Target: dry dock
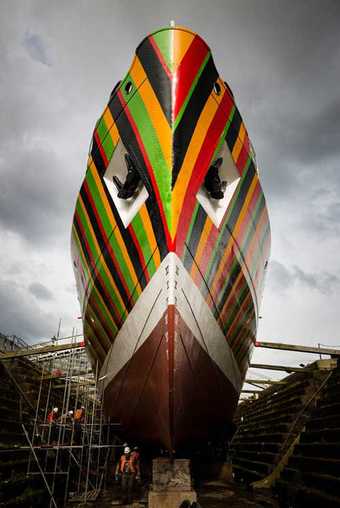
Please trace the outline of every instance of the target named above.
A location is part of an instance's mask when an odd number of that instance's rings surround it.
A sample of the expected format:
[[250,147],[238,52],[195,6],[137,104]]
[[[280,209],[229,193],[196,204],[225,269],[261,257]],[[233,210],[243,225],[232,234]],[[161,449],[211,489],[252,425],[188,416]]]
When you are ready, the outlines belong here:
[[[119,486],[113,482],[113,466],[122,450],[123,437],[118,425],[105,420],[100,401],[97,397],[94,377],[79,339],[73,338],[67,346],[44,345],[44,349],[26,350],[22,347],[11,354],[3,354],[0,364],[1,391],[0,398],[1,419],[0,432],[0,506],[14,507],[47,506],[83,506],[88,505],[119,506]],[[202,508],[239,507],[319,506],[324,508],[340,506],[340,370],[337,358],[318,361],[306,367],[291,368],[293,373],[254,394],[239,405],[235,421],[237,428],[225,459],[233,465],[223,467],[230,473],[221,479],[218,465],[204,476],[205,466],[200,468],[200,474],[194,474],[193,485]],[[62,414],[81,405],[85,407],[86,417],[81,425],[81,433],[76,436],[76,429],[66,420],[60,419],[53,436],[46,420],[49,409],[58,405]],[[150,458],[144,449],[143,482],[135,493],[135,506],[147,506],[149,487],[151,483]]]

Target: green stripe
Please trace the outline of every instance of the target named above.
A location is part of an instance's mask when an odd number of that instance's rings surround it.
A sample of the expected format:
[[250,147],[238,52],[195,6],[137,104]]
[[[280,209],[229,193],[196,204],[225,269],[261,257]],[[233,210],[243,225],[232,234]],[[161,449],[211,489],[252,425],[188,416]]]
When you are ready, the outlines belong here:
[[152,257],[152,251],[150,245],[149,239],[146,234],[145,228],[139,213],[134,217],[131,223],[134,231],[138,239],[139,244],[142,250],[145,261],[145,263],[152,258],[148,266],[148,272],[151,268],[152,273],[154,273],[156,269],[154,261]]
[[174,70],[174,63],[172,57],[171,35],[169,30],[161,31],[154,34],[153,38],[157,45],[161,53],[164,60],[165,60],[166,64],[171,72]]
[[171,230],[171,171],[165,158],[155,130],[154,129],[147,110],[139,93],[136,93],[133,99],[129,102],[128,107],[131,114],[135,122],[139,129],[139,134],[141,138],[149,160],[153,170],[167,222],[169,230]]

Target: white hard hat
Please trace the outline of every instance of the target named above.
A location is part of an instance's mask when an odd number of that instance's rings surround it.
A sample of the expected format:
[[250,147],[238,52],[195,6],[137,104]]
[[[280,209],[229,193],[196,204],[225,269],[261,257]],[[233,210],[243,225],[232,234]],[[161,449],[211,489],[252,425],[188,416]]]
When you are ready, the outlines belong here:
[[70,410],[69,413],[71,415],[73,415],[73,410]]
[[59,408],[58,410],[58,407],[54,407],[53,410],[54,412],[58,412]]
[[127,445],[124,449],[124,454],[129,454],[131,450],[130,449]]

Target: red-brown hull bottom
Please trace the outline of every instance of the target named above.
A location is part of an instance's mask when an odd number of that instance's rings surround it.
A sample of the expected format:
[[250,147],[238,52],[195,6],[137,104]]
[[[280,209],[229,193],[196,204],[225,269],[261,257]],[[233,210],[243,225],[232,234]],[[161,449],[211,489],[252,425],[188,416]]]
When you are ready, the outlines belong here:
[[171,450],[177,450],[191,443],[200,442],[215,438],[226,430],[232,419],[238,400],[238,394],[232,384],[193,335],[173,306],[170,306],[148,338],[127,363],[105,388],[104,401],[106,414],[119,421],[126,437],[137,442],[145,442]]

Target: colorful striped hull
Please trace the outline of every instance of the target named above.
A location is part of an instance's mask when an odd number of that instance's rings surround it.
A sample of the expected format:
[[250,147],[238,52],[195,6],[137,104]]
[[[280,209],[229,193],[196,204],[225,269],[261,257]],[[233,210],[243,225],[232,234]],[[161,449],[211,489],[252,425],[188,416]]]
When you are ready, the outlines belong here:
[[[144,39],[139,46],[128,74],[111,95],[109,102],[95,127],[86,175],[77,200],[72,232],[72,255],[84,326],[85,343],[94,365],[98,362],[106,412],[121,423],[128,438],[160,444],[172,451],[191,441],[206,439],[224,430],[232,419],[254,346],[263,282],[270,249],[270,231],[267,210],[249,137],[230,90],[218,75],[209,48],[199,36],[184,28],[170,27],[156,32]],[[114,175],[124,180],[126,152],[134,160],[142,181],[138,194],[128,200],[119,199],[113,181]],[[210,166],[218,156],[224,159],[219,173],[227,183],[224,199],[217,201],[210,198],[204,186],[204,180]]]

